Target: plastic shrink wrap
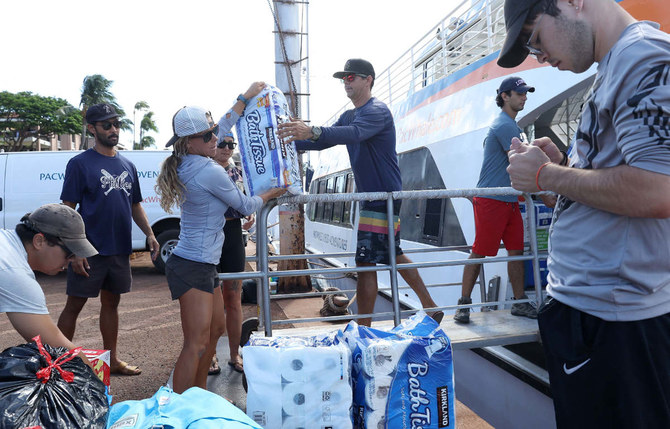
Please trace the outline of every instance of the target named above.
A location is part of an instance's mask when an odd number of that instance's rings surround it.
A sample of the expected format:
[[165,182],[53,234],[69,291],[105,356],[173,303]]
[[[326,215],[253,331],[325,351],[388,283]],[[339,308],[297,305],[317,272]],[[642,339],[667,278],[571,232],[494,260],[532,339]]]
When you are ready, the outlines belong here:
[[279,123],[288,121],[289,117],[288,105],[282,92],[272,86],[268,85],[255,97],[250,100],[236,125],[242,164],[244,183],[247,195],[258,195],[274,187],[286,187],[290,193],[296,195],[302,193],[302,185],[296,149],[294,143],[284,143],[277,135],[277,127]]

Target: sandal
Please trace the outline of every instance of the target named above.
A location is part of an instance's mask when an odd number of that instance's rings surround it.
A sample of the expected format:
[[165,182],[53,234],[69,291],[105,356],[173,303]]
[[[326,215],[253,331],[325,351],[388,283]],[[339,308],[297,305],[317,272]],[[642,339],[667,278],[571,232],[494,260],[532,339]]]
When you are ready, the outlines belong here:
[[218,358],[214,355],[208,371],[208,375],[215,375],[220,374],[221,370],[221,369],[218,363]]
[[239,373],[244,373],[244,371],[243,362],[242,364],[239,360],[237,361],[228,361],[228,365],[232,367],[233,370]]

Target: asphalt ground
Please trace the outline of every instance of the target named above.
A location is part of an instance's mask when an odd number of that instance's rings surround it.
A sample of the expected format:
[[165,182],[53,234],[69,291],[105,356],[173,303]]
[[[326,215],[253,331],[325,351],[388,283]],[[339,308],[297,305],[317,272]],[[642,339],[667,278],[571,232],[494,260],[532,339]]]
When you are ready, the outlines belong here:
[[[168,382],[182,345],[182,335],[178,301],[172,301],[165,277],[155,269],[147,252],[131,255],[133,282],[132,291],[123,295],[119,307],[120,318],[118,352],[121,359],[142,369],[142,374],[135,376],[111,375],[110,392],[113,397],[113,404],[128,400],[141,400],[153,396],[157,390]],[[93,298],[88,301],[79,317],[73,343],[89,349],[102,349],[102,341],[99,329],[100,299]],[[217,350],[222,369],[222,375],[208,377],[208,389],[231,399],[246,396],[240,392],[241,376],[225,364],[228,358],[227,338],[221,338]],[[44,291],[51,318],[56,321],[66,302],[66,273],[50,276],[37,273],[37,279]],[[288,301],[273,301],[271,305],[272,320],[277,320],[297,317],[297,311],[305,317],[316,317],[323,301],[319,298],[307,298],[299,303]],[[457,427],[463,429],[492,428],[464,405],[456,401]],[[0,313],[0,351],[26,342],[14,330],[4,313]],[[257,307],[253,304],[242,304],[244,320],[257,315]],[[287,324],[279,327],[286,328],[293,325]],[[245,404],[235,404],[243,409]],[[248,247],[248,253],[254,251]]]
[[[133,274],[133,282],[132,291],[122,296],[119,309],[120,320],[118,352],[121,359],[142,369],[142,374],[137,376],[112,375],[110,385],[110,392],[113,396],[113,403],[129,400],[137,400],[151,397],[168,380],[181,348],[183,339],[182,335],[178,301],[172,301],[164,275],[159,273],[154,267],[147,252],[133,254],[131,263]],[[73,341],[76,345],[91,349],[102,349],[102,340],[99,328],[100,303],[98,298],[93,298],[88,301],[79,317],[77,327]],[[49,276],[38,273],[37,278],[44,291],[51,318],[56,321],[66,302],[66,277],[65,272],[55,276]],[[26,342],[15,332],[4,313],[0,317],[0,351]],[[255,305],[243,304],[244,318],[255,316],[257,312]],[[282,318],[281,311],[277,305],[273,303],[273,317]]]

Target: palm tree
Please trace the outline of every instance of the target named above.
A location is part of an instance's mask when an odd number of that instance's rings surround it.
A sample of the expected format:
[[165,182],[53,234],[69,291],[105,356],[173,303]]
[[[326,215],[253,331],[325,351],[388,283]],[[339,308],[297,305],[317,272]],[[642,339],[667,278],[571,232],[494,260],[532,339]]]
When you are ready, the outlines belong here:
[[140,145],[141,149],[145,149],[151,147],[156,147],[155,145],[155,141],[154,137],[150,136],[144,136],[140,141]]
[[153,131],[158,133],[158,129],[153,119],[154,111],[149,111],[145,113],[140,124],[140,143],[138,149],[143,149],[155,143],[155,138],[148,136],[144,136],[145,132]]
[[135,147],[137,143],[136,134],[136,115],[137,111],[145,111],[149,109],[150,108],[149,104],[145,101],[137,101],[134,107],[133,116],[133,147]]
[[83,81],[80,103],[83,119],[82,142],[83,147],[86,136],[86,123],[85,118],[88,107],[100,103],[108,103],[113,106],[119,115],[121,124],[121,130],[131,131],[132,122],[125,117],[125,112],[119,105],[115,97],[110,90],[113,81],[107,79],[100,74],[86,76]]

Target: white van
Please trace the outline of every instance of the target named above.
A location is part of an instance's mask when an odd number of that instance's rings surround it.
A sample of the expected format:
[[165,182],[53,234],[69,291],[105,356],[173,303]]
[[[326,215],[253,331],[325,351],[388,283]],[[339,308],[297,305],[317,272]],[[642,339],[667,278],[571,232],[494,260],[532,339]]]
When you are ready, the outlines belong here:
[[[12,152],[0,153],[0,228],[13,229],[23,215],[46,203],[59,203],[66,166],[70,159],[82,151],[45,151],[43,152]],[[175,208],[172,214],[165,213],[160,206],[154,187],[163,161],[172,152],[167,150],[159,151],[118,151],[134,163],[138,173],[143,200],[142,204],[161,249],[160,254],[154,264],[159,271],[164,272],[164,264],[178,240],[180,225],[179,210]],[[133,222],[132,243],[134,251],[147,251],[146,237]]]

